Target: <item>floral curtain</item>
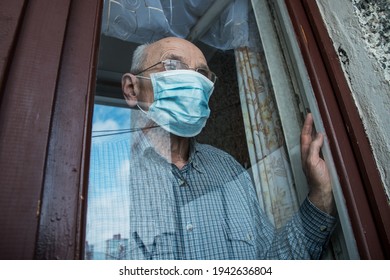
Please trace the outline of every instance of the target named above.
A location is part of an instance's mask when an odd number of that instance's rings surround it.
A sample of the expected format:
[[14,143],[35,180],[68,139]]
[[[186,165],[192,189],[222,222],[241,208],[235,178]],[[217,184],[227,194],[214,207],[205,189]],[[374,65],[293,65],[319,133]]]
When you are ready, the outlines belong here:
[[265,59],[261,52],[252,51],[247,47],[243,47],[235,50],[236,61],[240,98],[251,165],[251,171],[258,196],[259,202],[266,214],[276,227],[282,226],[285,222],[297,209],[298,205],[290,164],[287,157],[283,143],[283,134],[277,108],[273,99],[272,87],[270,86],[265,64]]

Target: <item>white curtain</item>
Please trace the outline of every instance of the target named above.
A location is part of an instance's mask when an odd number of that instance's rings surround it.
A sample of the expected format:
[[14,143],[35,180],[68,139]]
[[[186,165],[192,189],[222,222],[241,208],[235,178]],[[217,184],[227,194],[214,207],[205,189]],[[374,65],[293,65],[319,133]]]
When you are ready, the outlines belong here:
[[269,218],[277,228],[282,226],[289,217],[297,210],[298,206],[290,165],[288,161],[283,143],[283,134],[277,109],[273,99],[272,88],[268,82],[267,74],[264,57],[261,52],[255,52],[246,47],[242,47],[235,50],[240,98],[251,165],[251,169],[260,204]]
[[[105,0],[102,27],[102,33],[108,36],[114,37],[122,40],[141,44],[148,42],[152,42],[165,37],[170,36],[185,38],[198,21],[212,5],[214,1],[201,0]],[[248,44],[248,18],[249,4],[248,0],[232,0],[225,10],[221,13],[210,28],[199,40],[206,44],[224,50],[231,49]]]

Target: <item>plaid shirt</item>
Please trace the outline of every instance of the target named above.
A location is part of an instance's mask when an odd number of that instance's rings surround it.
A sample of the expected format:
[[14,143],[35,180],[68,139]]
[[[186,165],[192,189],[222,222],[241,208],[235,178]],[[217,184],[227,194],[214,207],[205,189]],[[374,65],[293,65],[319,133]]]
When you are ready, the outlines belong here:
[[191,141],[189,161],[181,170],[161,157],[150,145],[144,137],[139,137],[130,161],[129,192],[130,196],[129,209],[129,249],[124,257],[131,259],[301,259],[319,259],[335,225],[335,218],[320,211],[306,199],[295,216],[281,229],[276,230],[266,217],[259,205],[251,179],[245,169],[228,154],[211,146]]

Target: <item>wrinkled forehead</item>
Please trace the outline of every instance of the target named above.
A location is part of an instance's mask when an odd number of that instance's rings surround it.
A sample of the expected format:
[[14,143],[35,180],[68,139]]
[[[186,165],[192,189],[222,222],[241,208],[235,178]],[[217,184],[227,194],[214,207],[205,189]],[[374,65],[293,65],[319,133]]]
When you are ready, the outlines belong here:
[[172,59],[179,60],[187,64],[192,68],[201,67],[207,67],[207,62],[203,54],[200,49],[190,42],[183,39],[177,38],[165,38],[154,43],[149,46],[148,51],[148,63],[151,64],[167,59]]

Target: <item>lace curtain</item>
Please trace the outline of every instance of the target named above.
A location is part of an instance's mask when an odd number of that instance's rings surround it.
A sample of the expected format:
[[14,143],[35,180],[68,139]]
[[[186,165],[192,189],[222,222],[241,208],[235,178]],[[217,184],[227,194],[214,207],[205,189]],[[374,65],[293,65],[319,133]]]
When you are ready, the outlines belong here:
[[282,226],[289,217],[297,210],[298,206],[290,164],[287,157],[283,143],[283,135],[281,125],[276,106],[273,100],[272,89],[268,83],[267,74],[264,57],[261,53],[252,51],[247,47],[242,47],[235,50],[237,70],[241,104],[249,153],[251,162],[251,169],[259,201],[266,214],[276,227]]

